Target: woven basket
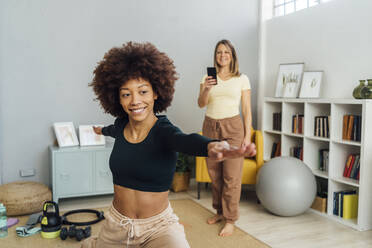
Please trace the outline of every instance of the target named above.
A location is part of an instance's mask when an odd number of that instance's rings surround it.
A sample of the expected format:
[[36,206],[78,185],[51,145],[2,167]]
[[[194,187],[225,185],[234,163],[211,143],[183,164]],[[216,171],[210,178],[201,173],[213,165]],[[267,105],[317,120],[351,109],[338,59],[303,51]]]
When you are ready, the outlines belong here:
[[43,203],[52,199],[52,195],[49,188],[43,184],[35,182],[22,181],[18,182],[14,182],[6,184],[0,186],[0,200],[6,207],[8,216],[13,216],[29,214],[42,211]]
[[190,179],[190,172],[175,172],[173,179],[172,186],[172,190],[175,192],[185,191],[188,190]]

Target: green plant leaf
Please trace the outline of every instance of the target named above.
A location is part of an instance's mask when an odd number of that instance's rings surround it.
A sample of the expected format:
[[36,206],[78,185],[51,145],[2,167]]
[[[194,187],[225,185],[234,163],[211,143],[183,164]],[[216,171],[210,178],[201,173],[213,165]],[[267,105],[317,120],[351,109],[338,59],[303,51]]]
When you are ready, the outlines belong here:
[[176,166],[176,172],[187,172],[191,171],[191,166],[194,165],[195,161],[195,158],[192,156],[182,153],[178,153],[178,156]]

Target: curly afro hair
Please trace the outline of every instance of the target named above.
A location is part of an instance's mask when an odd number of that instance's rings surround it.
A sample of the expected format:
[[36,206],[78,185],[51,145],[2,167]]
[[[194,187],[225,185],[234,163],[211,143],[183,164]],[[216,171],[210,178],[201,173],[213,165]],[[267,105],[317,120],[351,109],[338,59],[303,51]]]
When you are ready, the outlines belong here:
[[119,88],[127,81],[133,79],[143,79],[147,81],[151,84],[154,91],[158,97],[154,104],[154,113],[158,113],[166,110],[171,104],[175,90],[174,88],[175,82],[178,79],[173,62],[165,53],[161,52],[151,43],[139,43],[129,42],[119,47],[115,47],[109,50],[104,56],[103,60],[99,62],[94,71],[94,77],[92,83],[90,83],[105,112],[117,117],[126,118],[127,114],[120,105],[119,94]]

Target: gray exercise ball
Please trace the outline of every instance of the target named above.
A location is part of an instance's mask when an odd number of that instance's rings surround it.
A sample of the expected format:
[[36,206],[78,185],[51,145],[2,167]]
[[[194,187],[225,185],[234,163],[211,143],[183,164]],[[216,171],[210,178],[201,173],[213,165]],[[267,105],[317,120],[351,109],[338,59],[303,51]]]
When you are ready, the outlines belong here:
[[312,172],[305,163],[298,159],[293,157],[276,157],[265,163],[260,169],[257,176],[256,193],[263,207],[272,213],[281,216],[293,216],[301,214],[307,210],[312,204],[316,195],[316,182],[315,177]]

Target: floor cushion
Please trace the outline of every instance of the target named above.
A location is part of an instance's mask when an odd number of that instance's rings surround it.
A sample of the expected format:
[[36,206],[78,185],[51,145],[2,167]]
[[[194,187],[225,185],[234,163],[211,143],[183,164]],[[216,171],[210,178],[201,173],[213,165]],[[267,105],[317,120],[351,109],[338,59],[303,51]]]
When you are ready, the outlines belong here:
[[6,207],[8,217],[9,216],[13,216],[29,214],[42,211],[42,207],[44,202],[52,199],[51,190],[45,185],[37,182],[25,181],[19,181],[6,184],[0,186],[0,200]]

